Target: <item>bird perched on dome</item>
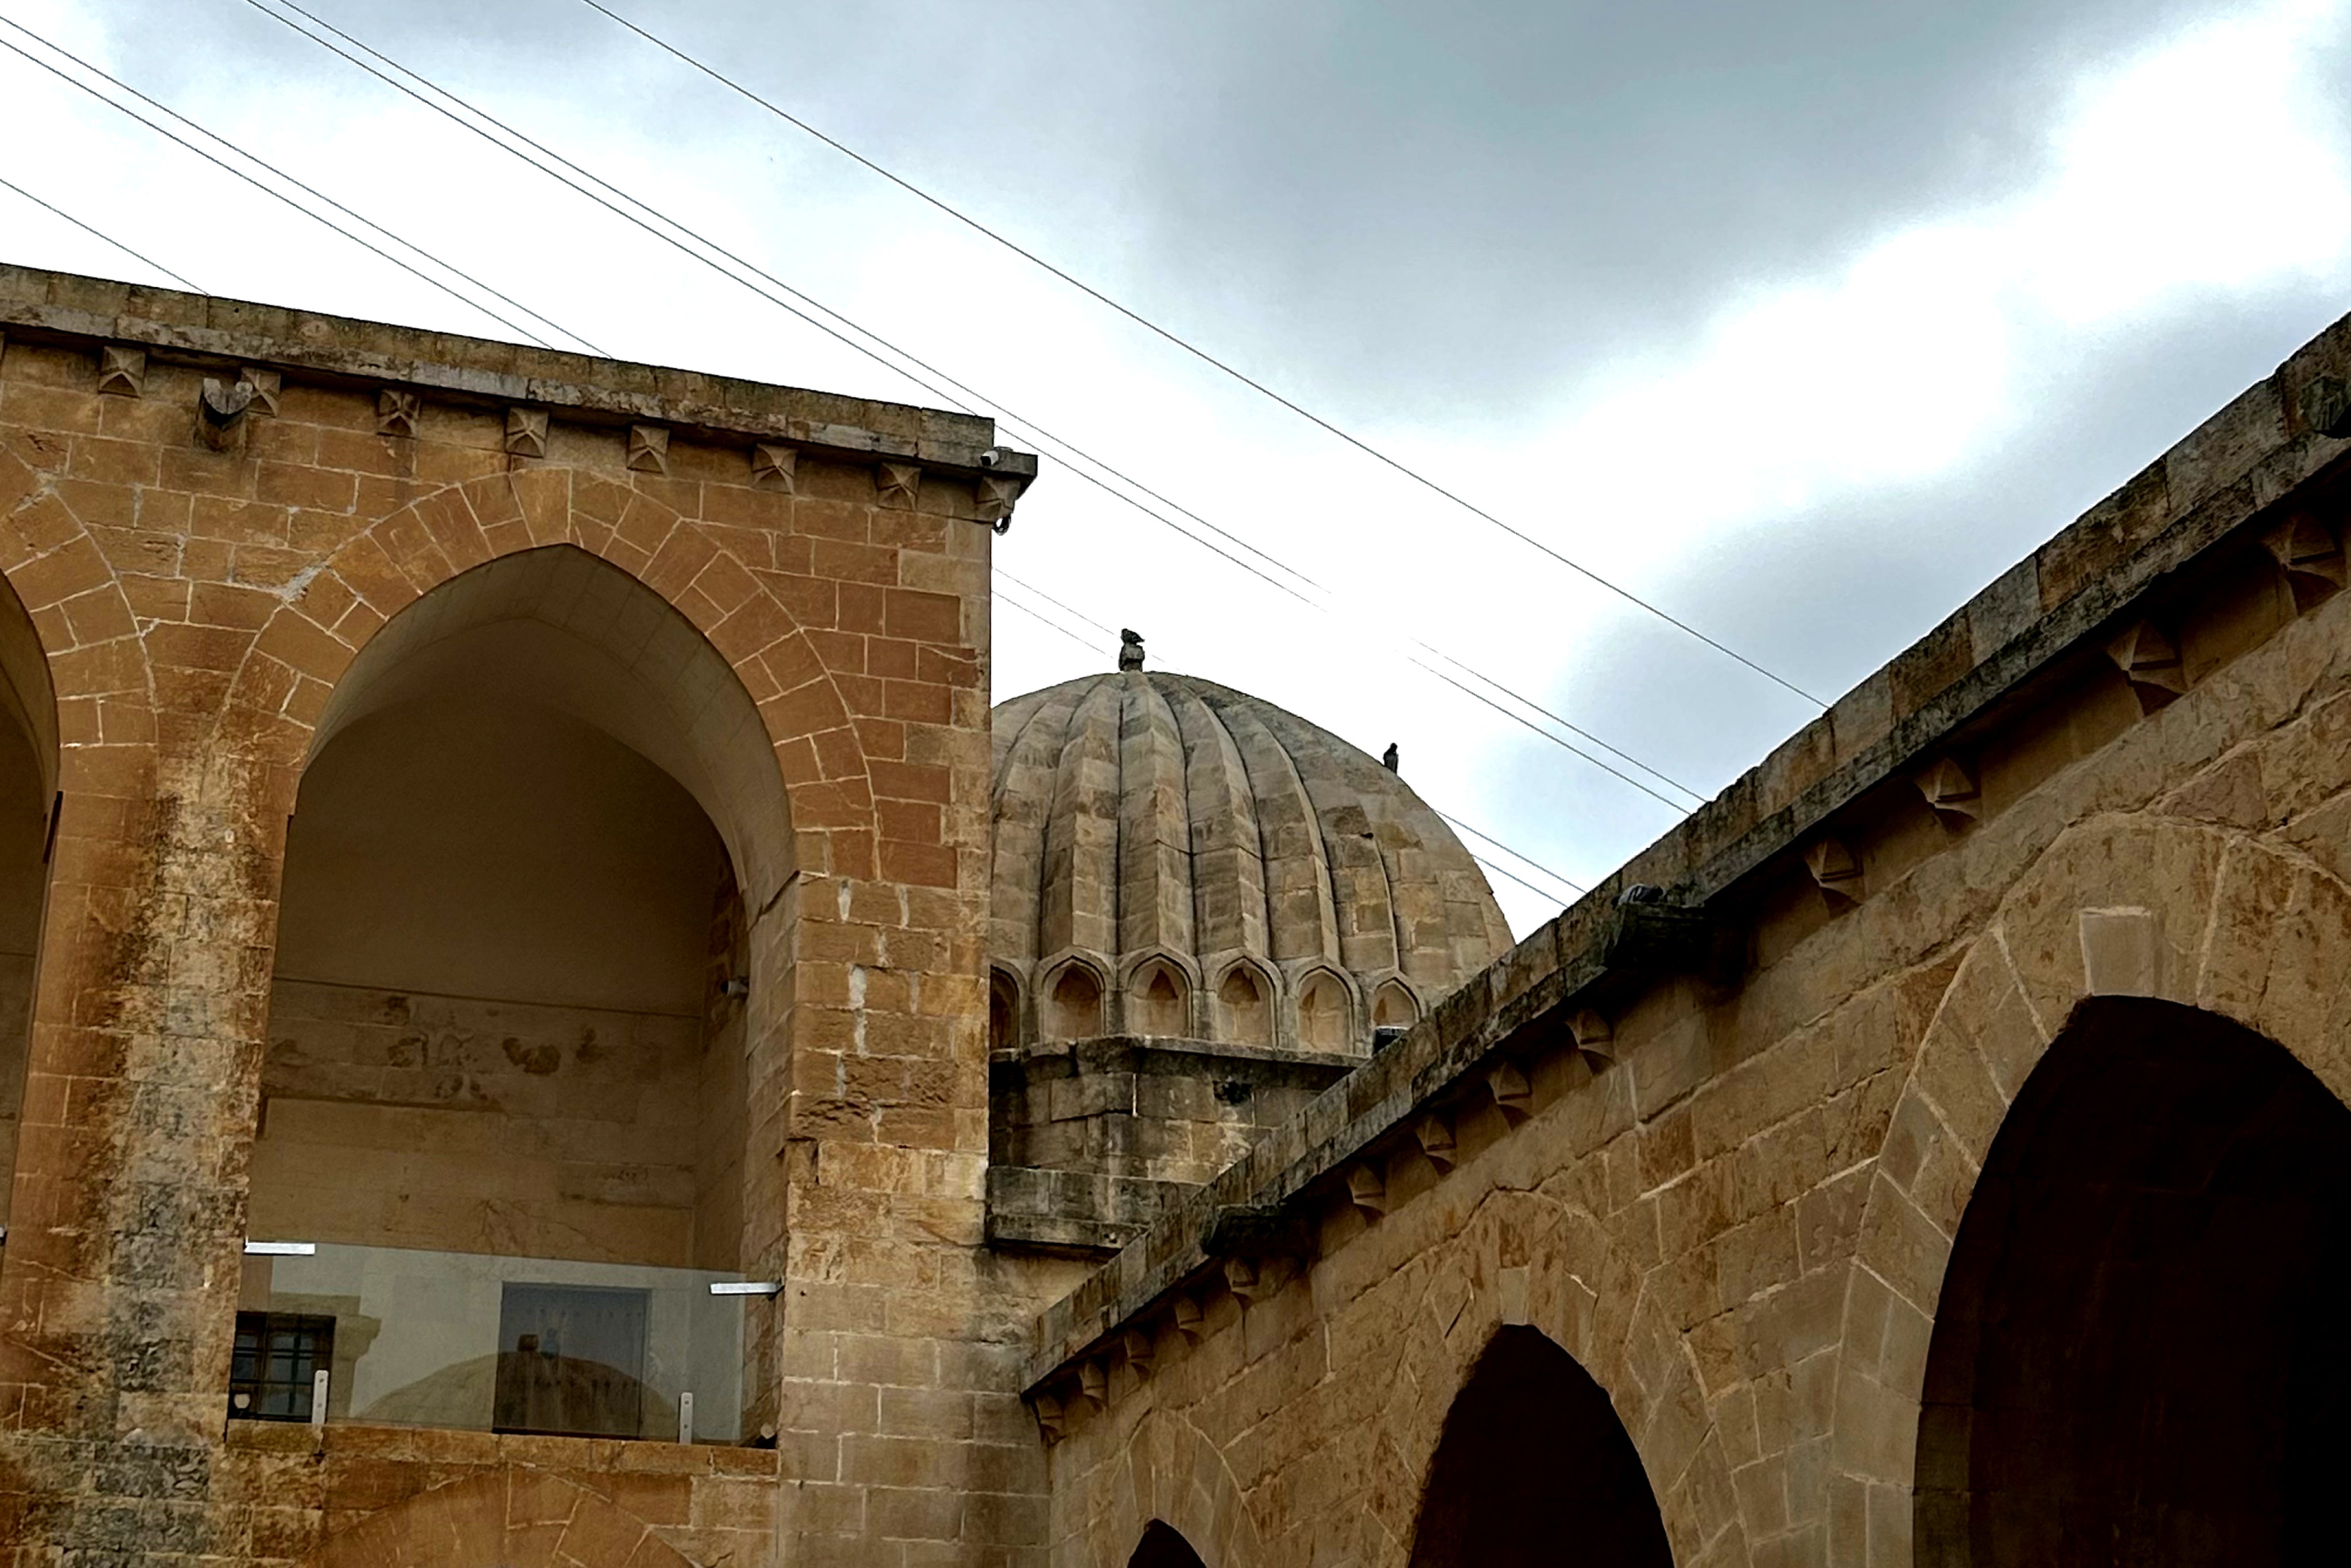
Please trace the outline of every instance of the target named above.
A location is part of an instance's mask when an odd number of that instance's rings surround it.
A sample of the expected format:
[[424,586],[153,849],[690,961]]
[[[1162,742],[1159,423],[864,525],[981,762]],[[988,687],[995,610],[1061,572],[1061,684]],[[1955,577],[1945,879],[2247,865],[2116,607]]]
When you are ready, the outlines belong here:
[[1141,634],[1132,630],[1121,630],[1122,645],[1118,656],[1118,668],[1122,673],[1139,671],[1144,667],[1144,640]]

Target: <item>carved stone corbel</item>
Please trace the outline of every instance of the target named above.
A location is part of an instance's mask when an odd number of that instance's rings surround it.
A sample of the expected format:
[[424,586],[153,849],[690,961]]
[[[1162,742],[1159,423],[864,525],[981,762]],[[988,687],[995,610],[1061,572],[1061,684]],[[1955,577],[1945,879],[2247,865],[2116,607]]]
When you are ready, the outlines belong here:
[[2304,612],[2345,586],[2346,579],[2345,557],[2335,533],[2308,512],[2295,512],[2263,536],[2262,542],[2281,568],[2293,594],[2297,613]]
[[2151,622],[2140,621],[2110,643],[2106,651],[2127,681],[2143,711],[2151,712],[2185,692],[2187,685],[2182,662],[2174,642]]
[[1520,1063],[1506,1059],[1489,1065],[1485,1075],[1488,1086],[1497,1106],[1507,1119],[1514,1123],[1526,1118],[1533,1110],[1533,1092],[1530,1075]]
[[789,494],[796,494],[798,448],[779,444],[758,444],[753,446],[751,454],[752,480],[755,486],[777,490]]
[[921,470],[917,465],[886,462],[876,465],[877,503],[883,507],[902,509],[914,509],[918,497]]
[[248,382],[225,383],[215,378],[205,378],[201,384],[195,431],[199,443],[213,451],[223,451],[234,444],[256,398],[256,391]]
[[1106,1407],[1108,1388],[1105,1368],[1098,1359],[1090,1358],[1080,1363],[1077,1371],[1076,1395],[1079,1402],[1097,1412]]
[[1057,1443],[1067,1435],[1068,1427],[1067,1413],[1062,1401],[1055,1395],[1040,1393],[1034,1397],[1032,1405],[1043,1439],[1049,1446]]
[[240,368],[237,380],[254,390],[252,413],[257,416],[273,418],[278,416],[283,387],[282,373],[277,370],[248,366]]
[[1863,868],[1858,859],[1842,840],[1823,833],[1808,846],[1803,855],[1806,869],[1832,908],[1844,907],[1859,902],[1864,891]]
[[1170,1321],[1176,1333],[1190,1345],[1197,1345],[1204,1333],[1204,1312],[1197,1299],[1188,1294],[1178,1294],[1171,1303]]
[[1458,1161],[1458,1145],[1450,1118],[1433,1113],[1420,1118],[1415,1127],[1415,1136],[1424,1155],[1441,1175],[1452,1171]]
[[669,471],[668,452],[671,433],[665,426],[636,424],[630,427],[626,443],[626,467],[632,471],[666,476]]
[[1000,535],[1008,531],[1015,506],[1025,486],[1025,481],[1016,476],[983,475],[975,483],[975,517]]
[[1345,1175],[1350,1201],[1354,1207],[1372,1218],[1378,1218],[1387,1213],[1388,1202],[1384,1175],[1376,1165],[1369,1162],[1360,1162],[1351,1166]]
[[1121,1343],[1128,1366],[1139,1379],[1147,1380],[1152,1376],[1155,1364],[1155,1345],[1151,1334],[1140,1329],[1130,1327],[1121,1333]]
[[1980,796],[1976,779],[1970,771],[1952,757],[1945,756],[1932,762],[1914,779],[1925,800],[1947,826],[1963,826],[1980,821],[1981,807]]
[[1569,1020],[1569,1030],[1575,1048],[1595,1073],[1616,1061],[1616,1050],[1612,1027],[1604,1016],[1591,1009],[1578,1010]]
[[504,449],[510,455],[538,459],[547,457],[549,415],[546,410],[517,406],[507,409],[505,424]]
[[97,389],[102,394],[137,398],[142,396],[148,361],[146,350],[108,343],[100,348]]
[[400,389],[386,388],[380,392],[377,419],[377,431],[380,435],[393,437],[414,437],[421,421],[422,404],[421,394]]

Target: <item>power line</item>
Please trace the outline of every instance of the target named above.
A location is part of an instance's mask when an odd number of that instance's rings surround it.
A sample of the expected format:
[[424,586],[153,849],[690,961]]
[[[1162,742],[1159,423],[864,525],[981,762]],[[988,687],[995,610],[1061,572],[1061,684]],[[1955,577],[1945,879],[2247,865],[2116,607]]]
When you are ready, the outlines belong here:
[[1110,636],[1119,636],[1118,631],[1045,592],[998,565],[994,569],[996,576],[1009,581],[1038,598],[1061,610]]
[[[541,347],[551,347],[544,339],[322,215],[160,124],[5,38],[0,38],[2,47],[298,212]],[[4,16],[0,23],[95,75],[103,75],[74,55]],[[223,146],[235,145],[205,131]]]
[[1071,274],[788,111],[596,0],[581,3],[696,71],[810,136],[1196,359],[1243,384],[1406,478],[1479,517],[1630,603],[1823,710],[1828,704],[1760,664],[1468,499]]
[[1099,653],[1102,651],[1094,643],[1043,613],[999,592],[994,596],[998,601],[1018,611],[1083,647],[1091,653]]
[[1557,900],[1557,894],[1536,886],[1506,868],[1473,852],[1466,852],[1476,863],[1489,871],[1503,877],[1550,903]]
[[[1447,823],[1482,841],[1581,895],[1588,891],[1583,885],[1552,870],[1522,852],[1447,813],[1431,807],[1431,810]],[[1002,601],[1093,652],[1101,652],[1093,644],[1052,618],[1007,597]],[[1489,859],[1469,852],[1477,862],[1548,901],[1557,898],[1557,894],[1536,886]],[[997,576],[1008,578],[1029,592],[1106,632],[1110,629],[998,568]]]
[[[1330,591],[1306,574],[1151,490],[1116,468],[829,307],[415,71],[289,0],[277,0],[285,8],[466,111],[467,119],[256,0],[243,3],[679,251],[948,403],[973,413],[972,405],[858,340],[861,337],[974,400],[997,409],[1004,421],[1165,505],[1320,592]],[[1332,614],[1332,607],[1196,534],[1081,465],[1068,472],[1312,609]],[[1406,655],[1418,667],[1678,813],[1687,808],[1433,666]],[[637,209],[632,213],[474,122],[480,120]],[[1447,655],[1438,655],[1521,704],[1548,716],[1549,710]],[[698,245],[790,297],[784,299],[694,247]],[[1607,749],[1696,799],[1703,798],[1610,746]],[[667,233],[636,214],[642,213],[677,234]],[[831,319],[820,321],[809,309]]]
[[1507,853],[1571,889],[1579,895],[1588,893],[1589,889],[1583,884],[1552,871],[1544,865],[1490,835],[1444,811],[1437,810],[1437,814],[1450,825]]
[[0,186],[169,278],[193,293],[205,296],[208,292],[176,272],[150,258],[90,225],[0,176]]

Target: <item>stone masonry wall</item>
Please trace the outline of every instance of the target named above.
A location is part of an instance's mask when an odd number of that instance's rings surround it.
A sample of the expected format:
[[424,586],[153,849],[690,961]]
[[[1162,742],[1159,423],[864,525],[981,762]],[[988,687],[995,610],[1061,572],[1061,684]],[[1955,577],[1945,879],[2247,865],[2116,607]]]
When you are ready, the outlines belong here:
[[[993,454],[985,421],[0,267],[0,569],[40,638],[62,737],[57,826],[0,1301],[0,1533],[19,1563],[275,1559],[308,1527],[260,1529],[223,1443],[222,1415],[264,1055],[273,936],[286,825],[312,730],[349,665],[386,622],[479,562],[547,547],[584,550],[633,578],[700,630],[755,704],[790,803],[789,879],[762,891],[748,936],[743,1262],[787,1283],[757,1326],[754,1406],[780,1426],[797,1487],[777,1497],[776,1551],[898,1563],[909,1539],[977,1557],[1041,1533],[1041,1473],[974,1402],[1016,1383],[1018,1321],[991,1312],[980,1240],[987,1138],[984,978],[988,518],[1004,512],[1034,463]],[[882,1410],[884,1385],[935,1403],[883,1465],[841,1456],[837,1409]],[[216,444],[201,434],[204,381],[256,392]]]
[[[1122,1563],[1155,1519],[1178,1529],[1207,1565],[1405,1563],[1439,1428],[1479,1355],[1504,1325],[1532,1325],[1566,1349],[1603,1387],[1638,1451],[1678,1563],[1910,1564],[1921,1385],[1946,1260],[1992,1138],[2034,1064],[2085,998],[2154,997],[2220,1014],[2281,1043],[2340,1099],[2351,1092],[2351,600],[2346,581],[2342,371],[2351,336],[2338,326],[1577,908],[1533,937],[1040,1319],[1031,1390],[1051,1448],[1056,1562]],[[1666,886],[1734,945],[1667,966],[1632,949],[1617,894],[1636,881]]]

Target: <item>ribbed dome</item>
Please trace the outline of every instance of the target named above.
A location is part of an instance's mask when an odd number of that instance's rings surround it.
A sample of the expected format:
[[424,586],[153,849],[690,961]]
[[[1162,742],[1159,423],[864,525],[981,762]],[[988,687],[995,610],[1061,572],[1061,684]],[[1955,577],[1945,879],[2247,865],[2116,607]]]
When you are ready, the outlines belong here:
[[1338,737],[1280,708],[1207,681],[1138,670],[1088,676],[1005,702],[994,709],[993,867],[991,1036],[998,1046],[1117,1034],[1179,1037],[1291,1050],[1364,1051],[1377,1026],[1405,1024],[1510,945],[1508,927],[1477,864],[1442,821],[1393,772]]

